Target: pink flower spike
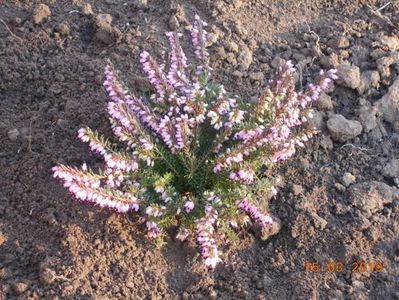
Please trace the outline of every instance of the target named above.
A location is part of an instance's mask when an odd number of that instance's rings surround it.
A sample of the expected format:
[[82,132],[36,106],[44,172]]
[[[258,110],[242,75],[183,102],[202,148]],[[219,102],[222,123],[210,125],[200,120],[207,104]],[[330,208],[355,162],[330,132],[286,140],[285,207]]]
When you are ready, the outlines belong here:
[[188,201],[184,204],[184,208],[186,212],[186,213],[190,213],[193,210],[195,205],[194,202],[190,201]]

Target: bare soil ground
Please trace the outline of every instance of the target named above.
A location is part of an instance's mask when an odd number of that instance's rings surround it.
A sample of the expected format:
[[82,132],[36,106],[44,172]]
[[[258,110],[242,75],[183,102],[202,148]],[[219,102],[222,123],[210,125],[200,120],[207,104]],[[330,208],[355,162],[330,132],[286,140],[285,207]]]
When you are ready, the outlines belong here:
[[[259,0],[119,1],[115,0],[89,1],[0,1],[0,299],[399,299],[399,174],[395,159],[399,158],[399,122],[385,120],[379,111],[374,114],[362,114],[385,95],[399,76],[399,50],[399,3],[373,0],[297,1]],[[251,234],[243,234],[242,239],[224,246],[224,263],[209,273],[202,264],[192,243],[172,241],[160,251],[146,240],[134,218],[75,201],[51,175],[51,167],[60,162],[76,165],[101,163],[97,157],[88,154],[87,147],[76,139],[76,130],[85,125],[110,134],[109,124],[105,112],[107,98],[102,87],[104,65],[110,60],[126,77],[136,93],[147,93],[150,86],[145,82],[138,60],[141,49],[148,49],[158,58],[166,47],[165,31],[175,29],[184,32],[196,13],[210,23],[212,64],[216,79],[225,85],[226,89],[251,101],[260,94],[279,59],[292,59],[299,69],[298,89],[322,68],[339,67],[347,63],[362,75],[361,79],[344,72],[346,82],[338,84],[323,104],[317,107],[316,124],[321,133],[288,163],[274,171],[281,179],[279,194],[271,203],[271,211],[282,220],[282,231],[271,239],[261,242]],[[361,121],[363,131],[348,138],[327,124],[336,113],[348,119]],[[110,27],[95,26],[96,16],[101,13],[110,14],[113,20]],[[343,263],[343,270],[328,270],[326,264],[332,260]],[[319,263],[319,272],[307,271],[306,263]],[[370,266],[377,262],[384,264],[380,272]],[[360,262],[367,262],[367,270],[360,270]],[[373,71],[374,79],[367,81],[367,74]]]

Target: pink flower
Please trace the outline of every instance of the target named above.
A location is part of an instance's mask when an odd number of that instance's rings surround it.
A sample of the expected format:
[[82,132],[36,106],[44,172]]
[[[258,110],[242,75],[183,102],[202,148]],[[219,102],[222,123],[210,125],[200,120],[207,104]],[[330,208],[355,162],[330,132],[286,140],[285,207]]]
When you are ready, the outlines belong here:
[[187,201],[186,203],[185,201],[184,208],[186,212],[186,213],[190,213],[194,208],[195,205],[194,202],[190,201]]
[[267,225],[272,225],[273,221],[270,215],[262,213],[260,211],[254,204],[250,203],[248,199],[244,198],[238,205],[238,208],[242,210],[254,221],[263,227]]

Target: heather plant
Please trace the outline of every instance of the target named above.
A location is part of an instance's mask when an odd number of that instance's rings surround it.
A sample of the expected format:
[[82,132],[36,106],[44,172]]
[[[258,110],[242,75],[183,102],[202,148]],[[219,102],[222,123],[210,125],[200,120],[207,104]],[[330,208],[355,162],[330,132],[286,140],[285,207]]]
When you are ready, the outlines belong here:
[[176,238],[182,241],[188,238],[195,239],[206,266],[213,268],[221,261],[218,249],[218,244],[229,239],[238,230],[251,221],[262,227],[272,226],[274,220],[267,210],[267,200],[276,194],[273,178],[268,178],[264,174],[274,163],[288,159],[317,132],[312,129],[305,129],[301,126],[311,115],[310,104],[319,99],[320,95],[336,77],[335,70],[322,71],[315,84],[311,84],[301,93],[295,91],[295,69],[290,61],[278,68],[274,79],[270,80],[263,95],[256,104],[247,102],[226,92],[223,86],[210,80],[212,71],[209,65],[209,54],[206,48],[208,35],[204,28],[208,25],[197,16],[190,32],[195,54],[200,63],[196,66],[188,64],[186,56],[180,43],[181,33],[173,32],[166,33],[171,50],[168,62],[159,65],[147,51],[142,51],[140,61],[147,76],[154,89],[154,94],[148,98],[132,95],[122,83],[111,66],[106,66],[104,86],[109,95],[108,112],[114,138],[108,139],[89,128],[83,128],[78,131],[78,137],[104,159],[105,168],[96,172],[84,165],[80,168],[59,165],[53,168],[54,177],[61,179],[72,194],[78,199],[114,209],[120,213],[137,212],[149,239],[162,243],[170,227],[178,227]]

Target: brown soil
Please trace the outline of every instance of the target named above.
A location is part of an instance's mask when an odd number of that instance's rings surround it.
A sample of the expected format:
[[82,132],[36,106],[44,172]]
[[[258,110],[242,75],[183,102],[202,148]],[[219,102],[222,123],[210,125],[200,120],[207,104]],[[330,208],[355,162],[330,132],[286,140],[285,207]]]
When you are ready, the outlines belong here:
[[[193,244],[171,241],[160,251],[147,241],[133,218],[74,201],[59,183],[52,179],[51,167],[60,162],[78,166],[85,161],[92,165],[100,163],[97,157],[88,154],[87,147],[75,139],[77,129],[86,125],[108,134],[110,130],[105,112],[106,96],[102,88],[102,75],[105,64],[110,61],[128,78],[133,90],[139,93],[149,91],[137,59],[143,47],[158,56],[166,46],[164,32],[175,26],[182,32],[196,13],[209,22],[217,39],[210,49],[215,76],[230,91],[249,99],[260,94],[266,80],[255,79],[261,72],[267,78],[272,72],[275,57],[305,62],[302,67],[303,83],[329,62],[323,62],[323,55],[337,54],[338,62],[348,60],[365,70],[375,70],[378,54],[371,46],[381,34],[398,35],[399,5],[396,0],[376,14],[385,1],[348,0],[326,1],[230,0],[148,1],[82,1],[0,1],[0,299],[338,299],[399,299],[399,203],[397,197],[367,217],[351,203],[350,192],[340,182],[345,171],[355,175],[357,183],[378,181],[394,187],[394,181],[380,174],[388,159],[398,157],[399,136],[390,124],[381,122],[386,134],[376,143],[365,133],[350,141],[350,145],[332,144],[326,129],[290,162],[274,172],[282,178],[279,195],[271,204],[271,209],[283,222],[281,233],[262,243],[250,233],[223,248],[224,263],[210,273],[203,266]],[[359,93],[338,85],[331,94],[335,112],[353,119],[360,104]],[[372,102],[383,96],[397,75],[397,69],[381,81],[380,87],[361,96]],[[352,262],[383,262],[383,271],[352,272]],[[343,272],[329,272],[324,268],[330,260],[348,263]],[[113,16],[112,24],[96,28],[95,19],[100,12]],[[254,55],[248,70],[239,56],[243,47]],[[325,269],[319,272],[306,272],[306,262],[317,262]],[[349,46],[341,47],[337,41],[341,37],[348,38]],[[38,4],[47,4],[51,15],[42,7],[38,10]],[[88,13],[87,3],[92,6],[93,16]]]

